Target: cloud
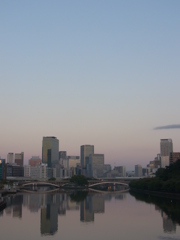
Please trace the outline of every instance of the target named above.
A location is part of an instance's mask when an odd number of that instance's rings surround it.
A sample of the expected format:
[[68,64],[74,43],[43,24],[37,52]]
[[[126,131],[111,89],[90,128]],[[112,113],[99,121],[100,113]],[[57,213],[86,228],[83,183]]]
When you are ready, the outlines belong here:
[[154,128],[154,130],[158,130],[169,129],[180,129],[180,124],[171,124],[173,125],[159,126]]

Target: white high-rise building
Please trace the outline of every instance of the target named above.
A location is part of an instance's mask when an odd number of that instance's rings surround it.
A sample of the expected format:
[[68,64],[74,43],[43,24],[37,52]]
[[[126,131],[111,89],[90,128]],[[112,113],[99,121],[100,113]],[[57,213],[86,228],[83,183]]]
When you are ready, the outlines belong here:
[[47,177],[47,169],[46,165],[42,164],[37,166],[32,166],[28,165],[24,166],[24,177],[28,177],[32,179],[46,179]]
[[7,163],[12,164],[14,163],[14,153],[8,153],[7,156]]
[[160,146],[161,162],[161,168],[166,168],[164,167],[169,166],[170,162],[169,161],[170,153],[173,152],[173,144],[172,139],[161,139],[160,142]]
[[135,177],[141,177],[142,175],[142,166],[140,165],[135,165]]

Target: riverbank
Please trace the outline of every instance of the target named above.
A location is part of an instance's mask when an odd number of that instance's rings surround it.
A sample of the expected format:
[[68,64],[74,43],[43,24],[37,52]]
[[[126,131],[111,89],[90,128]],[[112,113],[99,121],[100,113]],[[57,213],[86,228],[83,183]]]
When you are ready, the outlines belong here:
[[180,200],[180,194],[176,193],[163,192],[157,191],[146,190],[133,188],[130,188],[130,192],[141,193],[147,194],[150,195],[159,197],[163,197],[171,199],[176,199]]

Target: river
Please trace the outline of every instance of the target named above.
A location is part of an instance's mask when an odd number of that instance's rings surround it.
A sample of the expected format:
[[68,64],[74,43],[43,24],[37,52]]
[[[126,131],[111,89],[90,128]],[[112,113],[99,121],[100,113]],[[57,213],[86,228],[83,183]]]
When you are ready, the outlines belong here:
[[180,240],[180,200],[175,200],[162,198],[139,194],[130,193],[112,194],[98,194],[82,192],[80,193],[65,193],[43,194],[37,193],[33,194],[25,193],[8,197],[6,209],[0,212],[0,238],[10,240],[26,240],[47,239],[60,240],[58,239],[69,240],[71,239],[76,240],[104,240],[108,239],[117,240],[130,240],[134,239],[141,240],[173,240]]

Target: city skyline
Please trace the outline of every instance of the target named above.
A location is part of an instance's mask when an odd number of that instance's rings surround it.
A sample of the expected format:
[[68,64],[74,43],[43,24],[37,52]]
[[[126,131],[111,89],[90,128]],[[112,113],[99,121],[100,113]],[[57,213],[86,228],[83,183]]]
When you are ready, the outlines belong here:
[[[42,138],[42,155],[40,156],[36,156],[30,155],[32,156],[24,161],[24,152],[18,153],[9,152],[5,158],[4,156],[4,158],[0,156],[1,159],[5,159],[7,163],[11,163],[9,164],[15,163],[15,158],[14,156],[23,154],[23,165],[25,166],[29,165],[29,161],[33,159],[41,159],[42,164],[43,163],[50,167],[52,162],[51,162],[53,158],[54,159],[56,164],[61,158],[59,153],[63,154],[64,158],[70,158],[72,157],[73,159],[79,157],[80,163],[83,164],[81,161],[89,162],[89,156],[88,158],[84,155],[86,151],[88,153],[87,157],[89,154],[93,156],[99,155],[103,155],[103,160],[104,158],[104,154],[95,154],[94,152],[95,146],[93,145],[86,144],[80,146],[80,150],[79,154],[74,155],[70,154],[67,154],[67,151],[62,151],[59,149],[58,153],[57,150],[59,147],[59,139],[54,136],[47,136]],[[170,153],[175,154],[179,154],[179,150],[178,152],[173,150],[173,143],[172,139],[168,138],[169,139],[160,139],[160,145],[159,152],[155,154],[162,156],[161,157],[161,158],[166,157],[166,163],[164,166],[162,163],[162,158],[161,161],[161,165],[163,168],[169,164],[170,164]],[[51,159],[50,154],[49,157],[49,161],[50,159],[49,166],[47,160],[43,161],[43,149],[44,141],[48,141],[45,143],[46,148],[45,152],[46,158],[48,157],[48,151],[52,150],[48,149],[52,147],[52,142],[50,141],[53,141],[53,148],[58,154],[58,160],[55,160],[54,157]],[[127,167],[127,171],[134,171],[134,166],[136,169],[136,166],[141,165],[142,168],[147,168],[149,164],[149,162],[143,162],[142,164],[138,164],[136,163],[130,167],[128,165],[124,164],[124,165],[121,163],[113,165],[112,163],[104,161],[104,164],[110,164],[112,168],[115,168],[119,166],[123,166]],[[153,156],[155,157],[149,161],[151,161],[156,160],[154,159],[158,156]],[[11,161],[8,160],[9,156],[10,154]],[[86,165],[87,163],[82,167],[87,167]],[[167,144],[168,142],[170,145],[169,147]],[[48,142],[48,147],[47,149],[47,144]]]
[[0,156],[6,159],[8,152],[24,152],[24,159],[25,163],[34,155],[41,156],[42,136],[56,136],[59,140],[59,150],[68,152],[68,155],[79,155],[79,146],[87,144],[91,144],[95,146],[97,152],[103,153],[105,157],[104,161],[114,166],[121,165],[131,169],[137,164],[144,166],[160,152],[159,145],[159,140],[169,138],[173,139],[173,146],[175,153],[180,151],[179,142],[180,114],[177,108],[180,84],[179,78],[180,74],[179,64],[180,60],[179,30],[180,16],[180,1],[154,0],[145,2],[141,0],[134,1],[121,1],[93,0],[89,2],[83,1],[38,1],[33,0],[27,3],[21,0],[17,2],[11,1],[0,1],[0,25],[1,31],[0,60],[1,64],[0,75],[1,99],[0,103],[1,115],[1,125]]

